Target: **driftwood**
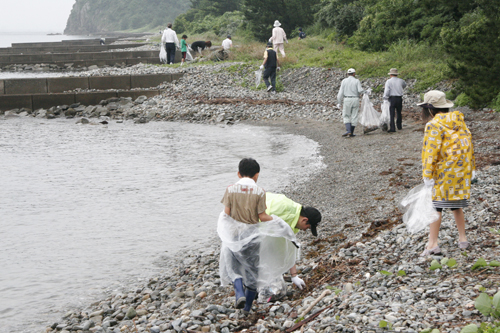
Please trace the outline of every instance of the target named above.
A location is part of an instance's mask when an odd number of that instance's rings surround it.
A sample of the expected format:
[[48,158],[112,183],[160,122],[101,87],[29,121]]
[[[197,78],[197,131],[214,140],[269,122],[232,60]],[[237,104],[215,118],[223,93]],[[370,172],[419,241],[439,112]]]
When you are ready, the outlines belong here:
[[324,311],[330,308],[334,305],[330,305],[330,306],[324,308],[318,311],[312,315],[296,324],[288,329],[284,332],[288,333],[292,332],[300,328],[304,325],[311,321]]
[[328,290],[324,290],[322,294],[304,311],[300,314],[300,317],[304,317],[307,313],[313,309],[316,304],[320,301],[326,296],[331,294],[331,290],[327,289]]

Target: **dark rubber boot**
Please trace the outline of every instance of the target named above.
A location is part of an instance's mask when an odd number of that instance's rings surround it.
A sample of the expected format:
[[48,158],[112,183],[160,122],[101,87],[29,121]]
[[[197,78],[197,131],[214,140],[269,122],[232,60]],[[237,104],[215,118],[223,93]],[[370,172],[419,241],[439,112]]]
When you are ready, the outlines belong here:
[[354,134],[355,127],[357,126],[351,126],[351,130],[350,135],[352,137],[356,136]]
[[240,278],[234,281],[235,299],[236,297],[235,303],[235,307],[238,309],[244,308],[246,300],[245,293],[243,286],[242,279]]
[[346,133],[345,133],[341,136],[346,137],[350,136],[351,132],[351,123],[347,123],[345,124],[346,128]]
[[247,288],[245,292],[246,301],[245,304],[243,311],[247,313],[250,312],[253,302],[257,294],[257,292],[248,288]]

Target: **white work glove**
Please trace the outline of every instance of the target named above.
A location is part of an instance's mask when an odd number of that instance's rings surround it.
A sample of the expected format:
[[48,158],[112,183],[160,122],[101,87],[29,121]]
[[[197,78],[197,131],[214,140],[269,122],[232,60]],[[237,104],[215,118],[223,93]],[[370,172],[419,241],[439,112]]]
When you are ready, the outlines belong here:
[[371,87],[370,89],[369,87],[366,91],[366,93],[369,97],[371,95],[372,91]]
[[280,71],[280,67],[277,67],[277,71]]
[[474,171],[476,170],[472,171],[472,176],[471,180],[477,179],[476,178],[476,171]]
[[272,37],[270,37],[268,41],[269,42],[273,41],[272,40]]
[[434,179],[428,178],[424,178],[424,183],[426,187],[433,187],[434,185]]
[[337,104],[337,108],[340,109],[341,109],[341,104]]
[[300,278],[297,276],[293,277],[292,276],[291,281],[301,290],[306,286],[305,282]]
[[261,70],[265,69],[264,68],[264,65],[262,65],[258,68]]
[[286,40],[287,45],[288,44],[288,40]]

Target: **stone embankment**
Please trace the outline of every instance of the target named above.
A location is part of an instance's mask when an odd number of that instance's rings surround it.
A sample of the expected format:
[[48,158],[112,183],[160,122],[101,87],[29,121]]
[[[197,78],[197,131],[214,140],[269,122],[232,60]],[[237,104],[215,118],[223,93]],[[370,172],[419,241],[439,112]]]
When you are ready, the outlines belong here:
[[[320,143],[326,168],[305,182],[293,182],[283,192],[297,202],[317,207],[324,216],[316,239],[308,232],[299,233],[304,253],[298,265],[300,275],[308,285],[303,291],[288,283],[287,296],[277,302],[256,304],[248,317],[235,308],[232,288],[221,287],[218,274],[218,239],[164,262],[168,273],[115,293],[84,308],[69,310],[63,318],[46,328],[46,332],[210,332],[246,331],[263,333],[280,331],[321,332],[417,332],[430,327],[456,333],[466,324],[490,321],[474,308],[474,301],[481,291],[492,295],[498,291],[500,280],[499,267],[485,267],[472,270],[472,266],[480,257],[489,262],[500,258],[500,118],[498,112],[462,110],[473,133],[479,182],[473,186],[470,207],[466,209],[467,235],[472,245],[467,251],[457,249],[458,234],[450,213],[445,212],[440,237],[443,256],[420,258],[426,242],[426,233],[407,234],[397,205],[410,189],[421,182],[420,157],[423,124],[418,120],[418,110],[412,107],[420,98],[419,94],[408,94],[405,98],[403,130],[391,135],[380,130],[348,139],[341,137],[342,126],[335,96],[344,73],[335,69],[305,68],[285,71],[278,75],[283,92],[271,94],[255,89],[254,68],[240,64],[220,64],[213,66],[189,66],[178,69],[138,66],[125,69],[101,69],[77,75],[112,75],[164,71],[185,73],[181,80],[159,86],[164,94],[148,98],[105,100],[95,106],[85,105],[61,106],[45,110],[12,110],[5,113],[4,118],[24,116],[47,117],[78,117],[77,122],[98,124],[113,121],[185,121],[225,126],[242,122],[264,126],[278,127],[285,131],[310,138]],[[377,109],[380,105],[382,85],[386,78],[363,80],[362,86],[376,91],[371,98]],[[456,260],[456,265],[451,268],[444,264],[441,269],[430,270],[431,260],[446,258]]]

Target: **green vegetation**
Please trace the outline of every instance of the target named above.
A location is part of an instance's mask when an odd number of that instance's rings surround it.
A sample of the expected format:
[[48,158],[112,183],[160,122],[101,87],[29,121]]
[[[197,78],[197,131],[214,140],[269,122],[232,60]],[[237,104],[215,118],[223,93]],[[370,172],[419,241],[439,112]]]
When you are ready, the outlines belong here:
[[475,308],[485,316],[490,316],[494,318],[500,318],[500,292],[498,292],[491,298],[487,293],[482,292],[475,301]]
[[65,34],[80,34],[95,33],[113,31],[152,31],[157,32],[161,29],[163,30],[168,22],[173,22],[178,15],[188,10],[189,6],[188,2],[180,0],[76,0],[67,22]]

